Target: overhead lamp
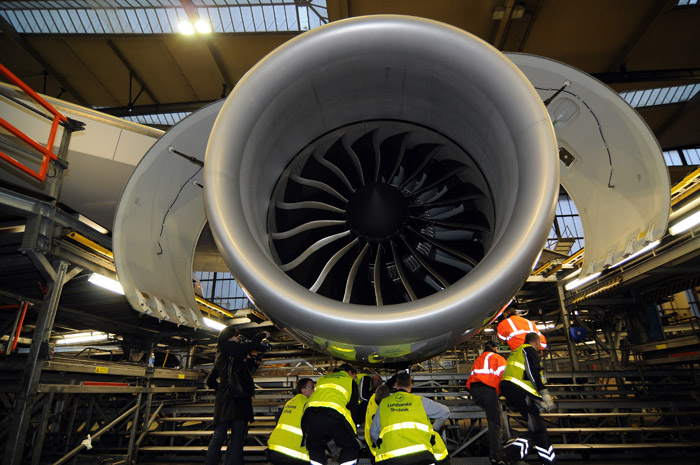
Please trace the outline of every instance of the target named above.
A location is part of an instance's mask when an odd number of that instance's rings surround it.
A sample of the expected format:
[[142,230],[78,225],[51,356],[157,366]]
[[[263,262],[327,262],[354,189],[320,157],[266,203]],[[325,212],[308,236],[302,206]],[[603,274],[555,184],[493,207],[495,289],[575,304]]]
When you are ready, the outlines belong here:
[[90,342],[96,342],[106,340],[110,337],[107,333],[99,332],[83,332],[81,333],[76,333],[64,336],[56,341],[56,345],[61,345],[76,344]]
[[88,281],[98,286],[102,287],[111,291],[119,294],[124,295],[123,289],[120,283],[117,281],[102,275],[96,273],[92,273]]
[[193,23],[189,21],[181,21],[178,25],[178,31],[185,35],[192,35],[196,32],[202,34],[208,34],[212,32],[212,28],[211,24],[207,21],[200,18]]
[[227,327],[223,324],[219,322],[206,317],[203,317],[204,324],[216,330],[220,331]]
[[209,22],[202,19],[199,19],[195,22],[194,27],[198,33],[205,34],[211,33],[212,32],[212,28],[210,23]]
[[696,226],[700,221],[700,211],[698,211],[678,222],[674,224],[669,227],[669,233],[672,235],[676,235],[686,231]]
[[599,276],[602,272],[597,272],[583,278],[576,279],[572,281],[565,285],[565,290],[572,290],[581,286],[593,280]]
[[109,230],[108,230],[97,223],[93,221],[89,218],[84,216],[81,214],[78,215],[78,220],[84,224],[85,224],[89,226],[100,233],[104,235],[109,233]]
[[618,266],[631,260],[651,250],[661,243],[660,239],[649,244],[637,252],[628,256],[622,260],[611,266],[611,268]]
[[181,21],[178,25],[178,29],[182,34],[187,35],[192,35],[195,33],[195,29],[193,25],[188,21]]
[[555,328],[556,326],[556,324],[555,323],[550,321],[551,322],[546,322],[543,324],[537,324],[535,325],[538,330],[541,331],[542,331]]

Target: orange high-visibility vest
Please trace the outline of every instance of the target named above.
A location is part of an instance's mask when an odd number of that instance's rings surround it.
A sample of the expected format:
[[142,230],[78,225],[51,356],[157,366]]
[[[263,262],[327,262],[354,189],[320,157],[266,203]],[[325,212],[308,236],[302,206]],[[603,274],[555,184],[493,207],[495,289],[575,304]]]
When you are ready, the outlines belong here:
[[511,350],[517,349],[520,345],[524,343],[525,335],[529,332],[534,332],[540,335],[541,348],[544,349],[547,347],[545,336],[541,333],[531,321],[516,315],[514,315],[500,322],[497,328],[498,336],[507,343]]
[[472,366],[471,374],[467,381],[466,386],[468,390],[472,383],[480,382],[494,388],[499,395],[500,393],[499,385],[506,366],[506,359],[495,352],[488,351],[484,351],[475,361]]

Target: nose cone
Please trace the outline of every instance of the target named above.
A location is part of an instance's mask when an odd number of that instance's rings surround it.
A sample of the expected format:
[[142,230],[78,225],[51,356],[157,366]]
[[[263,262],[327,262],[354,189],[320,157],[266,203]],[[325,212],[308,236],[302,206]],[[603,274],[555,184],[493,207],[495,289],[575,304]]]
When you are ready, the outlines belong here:
[[369,240],[376,240],[385,239],[396,234],[404,227],[408,214],[408,208],[407,201],[396,187],[385,183],[369,183],[356,191],[350,199],[348,207],[348,220],[352,229],[360,236]]

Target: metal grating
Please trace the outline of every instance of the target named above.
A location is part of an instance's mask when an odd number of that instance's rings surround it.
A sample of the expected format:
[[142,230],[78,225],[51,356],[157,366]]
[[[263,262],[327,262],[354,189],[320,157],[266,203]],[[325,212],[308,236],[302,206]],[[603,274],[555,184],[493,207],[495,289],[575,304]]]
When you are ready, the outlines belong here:
[[626,100],[629,105],[636,108],[679,103],[687,101],[694,97],[700,90],[700,84],[689,84],[689,85],[666,87],[625,92],[620,93],[621,97]]
[[312,29],[328,22],[326,0],[194,0],[187,2],[176,0],[53,0],[49,1],[16,1],[0,2],[0,15],[6,20],[21,34],[165,34],[178,33],[180,22],[204,19],[210,23],[214,33],[231,33],[304,31]]

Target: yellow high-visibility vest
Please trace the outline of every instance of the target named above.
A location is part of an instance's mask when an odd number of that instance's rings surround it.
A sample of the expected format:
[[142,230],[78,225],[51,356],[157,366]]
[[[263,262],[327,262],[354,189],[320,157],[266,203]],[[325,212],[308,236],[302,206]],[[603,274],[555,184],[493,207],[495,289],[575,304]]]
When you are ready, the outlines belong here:
[[309,457],[307,449],[301,445],[303,434],[300,425],[305,406],[309,400],[304,394],[298,394],[285,404],[283,411],[275,428],[268,439],[268,448],[291,457],[304,461],[309,461]]
[[352,427],[353,431],[356,432],[356,426],[352,418],[350,411],[346,407],[351,398],[354,381],[347,372],[341,371],[326,375],[318,379],[314,393],[309,398],[306,408],[317,407],[331,408],[341,414],[349,423]]
[[440,436],[433,430],[432,425],[423,407],[421,397],[403,391],[399,391],[381,401],[379,408],[381,431],[379,435],[381,442],[381,449],[376,456],[377,462],[420,452],[427,451],[432,454],[437,462],[443,460],[448,456],[446,447]]
[[527,344],[522,344],[510,354],[507,360],[506,367],[502,380],[514,383],[527,392],[540,399],[541,397],[534,384],[525,374],[525,359],[524,348],[533,346]]

